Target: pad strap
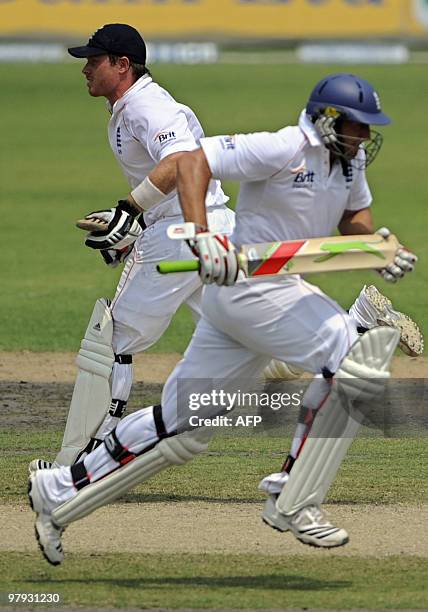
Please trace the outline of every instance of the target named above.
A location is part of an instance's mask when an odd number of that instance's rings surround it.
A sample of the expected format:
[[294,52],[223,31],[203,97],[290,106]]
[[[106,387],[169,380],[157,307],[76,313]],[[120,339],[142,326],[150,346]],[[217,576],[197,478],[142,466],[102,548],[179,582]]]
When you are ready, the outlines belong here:
[[123,364],[132,364],[133,360],[132,355],[124,354],[116,354],[114,359],[116,363]]
[[131,452],[125,447],[121,444],[117,437],[114,428],[114,430],[109,433],[104,440],[105,448],[112,458],[115,461],[121,465],[124,465],[135,458],[137,455]]
[[176,430],[168,434],[163,420],[162,413],[162,405],[154,405],[153,408],[153,416],[156,429],[159,439],[164,439],[162,438],[168,437],[172,435],[176,435]]
[[88,473],[86,469],[83,461],[75,464],[71,466],[71,474],[74,486],[78,491],[89,484],[90,484],[90,479]]
[[127,405],[127,401],[125,400],[116,399],[112,399],[110,406],[109,411],[110,416],[115,417],[120,419],[123,415],[125,412]]

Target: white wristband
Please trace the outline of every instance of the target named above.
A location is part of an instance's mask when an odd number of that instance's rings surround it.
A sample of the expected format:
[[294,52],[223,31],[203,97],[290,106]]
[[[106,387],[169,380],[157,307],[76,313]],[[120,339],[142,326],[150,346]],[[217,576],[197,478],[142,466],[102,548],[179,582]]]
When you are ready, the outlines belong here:
[[149,177],[146,177],[135,189],[131,191],[131,195],[135,201],[143,210],[147,210],[151,208],[160,202],[160,201],[167,196],[161,191],[150,181]]

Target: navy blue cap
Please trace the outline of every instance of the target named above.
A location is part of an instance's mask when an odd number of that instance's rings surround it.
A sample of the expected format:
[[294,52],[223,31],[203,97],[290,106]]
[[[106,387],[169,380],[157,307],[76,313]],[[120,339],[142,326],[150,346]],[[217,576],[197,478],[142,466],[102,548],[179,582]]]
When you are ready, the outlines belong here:
[[146,60],[146,46],[144,40],[136,29],[126,24],[106,24],[95,32],[91,37],[86,45],[69,48],[68,51],[73,57],[80,58],[87,58],[93,56],[108,54],[124,56],[137,63],[145,64]]

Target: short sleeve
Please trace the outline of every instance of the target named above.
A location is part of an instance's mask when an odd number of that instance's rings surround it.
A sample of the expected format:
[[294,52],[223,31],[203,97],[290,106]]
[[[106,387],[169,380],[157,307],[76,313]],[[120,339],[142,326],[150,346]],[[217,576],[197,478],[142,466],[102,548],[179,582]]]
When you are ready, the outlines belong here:
[[278,172],[287,165],[288,161],[293,157],[295,147],[277,133],[260,132],[251,134],[224,135],[201,139],[201,145],[214,178],[226,180],[247,181],[254,181],[266,179]]
[[154,161],[157,163],[170,154],[182,151],[190,151],[195,149],[198,145],[188,123],[188,118],[183,110],[168,105],[168,107],[157,109],[153,112],[147,112],[140,114],[145,118],[140,120],[137,118],[132,121],[132,132],[137,140],[142,143]]
[[365,171],[361,170],[353,169],[355,177],[350,190],[348,202],[346,208],[350,210],[356,211],[370,206],[372,201],[372,197],[370,189],[367,182]]

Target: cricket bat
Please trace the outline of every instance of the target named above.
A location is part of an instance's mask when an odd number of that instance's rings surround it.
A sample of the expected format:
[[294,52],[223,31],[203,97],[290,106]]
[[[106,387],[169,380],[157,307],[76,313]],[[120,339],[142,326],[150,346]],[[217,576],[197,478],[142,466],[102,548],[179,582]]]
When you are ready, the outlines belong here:
[[75,224],[77,228],[91,232],[104,231],[108,230],[108,223],[104,220],[89,216],[82,219],[77,220]]
[[[378,234],[339,236],[243,245],[240,250],[238,255],[241,268],[247,277],[318,273],[338,271],[374,269],[380,269],[393,262],[399,245],[398,239],[392,234],[386,239]],[[199,261],[195,259],[182,261],[167,261],[159,263],[157,267],[158,272],[162,274],[181,272],[199,271]],[[193,224],[187,223],[168,227],[168,234],[170,238],[190,238],[189,232]]]

